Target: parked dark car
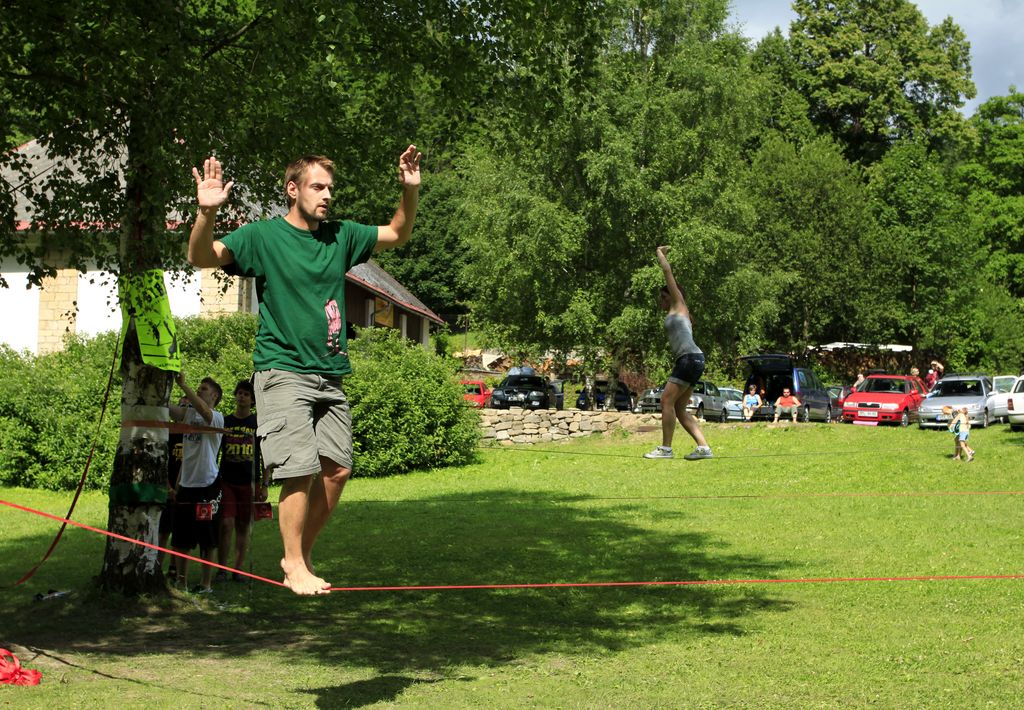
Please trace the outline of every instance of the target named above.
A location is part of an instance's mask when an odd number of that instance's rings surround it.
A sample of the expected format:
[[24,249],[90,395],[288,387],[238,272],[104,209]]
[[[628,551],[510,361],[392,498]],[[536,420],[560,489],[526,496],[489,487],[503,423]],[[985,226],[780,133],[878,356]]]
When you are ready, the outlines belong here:
[[508,409],[514,406],[529,409],[546,409],[552,406],[552,397],[547,380],[539,376],[533,375],[512,375],[507,377],[492,391],[490,403],[491,407],[497,409]]
[[782,395],[783,387],[788,387],[801,403],[800,420],[806,422],[816,420],[831,422],[836,414],[833,410],[831,397],[825,386],[811,369],[797,366],[796,362],[787,354],[766,353],[739,358],[747,365],[750,372],[744,387],[744,392],[753,384],[765,390],[764,401],[766,406],[760,407],[753,418],[757,419],[774,418],[774,402]]
[[[619,381],[614,396],[614,408],[619,411],[632,411],[634,395],[623,382]],[[596,403],[593,409],[607,409],[607,394],[609,386],[609,380],[595,380],[593,388],[594,399]],[[576,406],[580,410],[591,409],[591,394],[588,388],[584,388],[578,396]]]

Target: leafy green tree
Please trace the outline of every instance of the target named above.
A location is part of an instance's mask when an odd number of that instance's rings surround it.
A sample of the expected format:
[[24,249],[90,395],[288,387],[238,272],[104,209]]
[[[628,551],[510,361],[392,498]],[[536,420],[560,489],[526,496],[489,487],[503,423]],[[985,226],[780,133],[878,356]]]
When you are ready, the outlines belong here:
[[686,263],[689,295],[701,329],[712,316],[718,284],[732,271],[739,240],[704,239],[707,234],[740,232],[751,216],[735,186],[742,167],[741,148],[756,117],[746,89],[750,81],[744,40],[724,30],[726,3],[693,0],[662,3],[625,3],[615,8],[614,22],[590,76],[567,66],[563,73],[545,77],[551,99],[542,110],[499,115],[487,124],[486,138],[471,146],[458,166],[464,180],[457,226],[470,254],[464,274],[473,294],[471,301],[474,322],[486,323],[512,347],[605,352],[613,365],[648,360],[648,355],[665,350],[655,315],[654,248],[669,243]]
[[[798,88],[801,69],[788,41],[780,30],[777,28],[759,42],[751,54],[751,68],[761,80],[757,85],[758,103],[763,107],[764,119],[762,138],[774,135],[801,145],[817,137],[818,131],[811,119],[811,109],[808,99]],[[761,145],[758,140],[754,147]]]
[[860,269],[864,243],[875,231],[860,169],[848,163],[832,139],[820,138],[800,148],[777,137],[767,141],[752,161],[748,182],[757,215],[748,258],[761,278],[752,282],[753,292],[759,297],[751,312],[750,330],[761,335],[763,344],[784,349],[799,348],[823,342],[847,340],[859,329],[853,307],[867,283]]
[[1024,332],[1010,325],[1024,317],[1024,95],[1011,86],[1008,95],[994,97],[983,103],[969,121],[972,141],[965,149],[962,161],[957,168],[957,193],[971,219],[971,233],[979,235],[984,251],[981,288],[976,311],[972,318],[979,335],[965,357],[989,370],[1016,372],[1024,370]]
[[[5,41],[6,86],[12,98],[35,118],[39,146],[54,166],[39,183],[27,179],[37,168],[17,153],[6,153],[1,160],[32,206],[32,239],[16,232],[12,202],[5,203],[0,232],[0,254],[12,254],[30,267],[30,277],[39,282],[63,257],[82,270],[93,266],[125,277],[158,267],[183,263],[181,242],[170,237],[167,226],[190,200],[189,166],[230,137],[223,127],[245,123],[222,120],[227,110],[265,91],[302,60],[289,60],[283,28],[300,29],[285,21],[286,3],[181,4],[167,0],[120,3],[94,2],[41,4],[16,0],[6,5],[0,24]],[[155,542],[166,468],[166,431],[148,429],[129,440],[127,428],[118,446],[111,483],[110,531]],[[152,550],[109,539],[99,582],[106,588],[131,593],[160,590],[163,582]],[[130,419],[135,406],[166,407],[172,375],[142,362],[135,336],[135,315],[130,314],[122,366],[124,411]],[[274,61],[281,74],[258,70]]]
[[375,255],[374,259],[402,284],[406,286],[426,305],[450,322],[466,312],[464,304],[470,295],[460,275],[467,264],[468,254],[455,230],[450,227],[457,218],[458,176],[453,170],[430,175],[421,194],[414,238],[400,250],[386,251]]
[[[139,274],[154,267],[183,267],[183,243],[195,204],[190,168],[217,151],[235,185],[231,209],[221,223],[258,217],[276,203],[281,167],[297,155],[316,151],[333,156],[337,166],[334,200],[346,216],[374,224],[390,215],[394,201],[393,158],[404,144],[416,142],[443,165],[475,115],[497,95],[510,107],[538,95],[536,78],[559,72],[567,61],[587,63],[587,43],[598,31],[581,32],[569,20],[594,15],[600,3],[538,3],[528,0],[451,3],[446,0],[320,3],[283,0],[181,3],[176,0],[52,3],[10,0],[0,15],[5,141],[13,140],[6,124],[22,132],[32,130],[45,157],[56,165],[39,183],[28,180],[34,169],[19,152],[0,155],[5,184],[0,192],[0,256],[12,255],[27,266],[37,284],[67,258],[78,269],[97,268],[119,275]],[[100,580],[105,587],[131,592],[159,589],[161,581],[151,551],[111,541]],[[111,487],[155,490],[162,479],[166,452],[160,436],[148,435],[121,449],[144,454],[118,456]],[[124,354],[125,401],[158,408],[166,405],[171,385],[170,375],[146,366],[132,349]],[[155,541],[158,499],[111,506],[111,531]],[[24,185],[21,196],[31,204],[33,237],[27,240],[16,228],[13,184]],[[574,51],[552,54],[548,48],[567,38]],[[440,219],[435,234],[445,233]]]
[[962,119],[957,109],[976,94],[971,77],[969,45],[962,30],[948,17],[932,28],[911,0],[794,0],[793,8],[798,18],[791,24],[788,42],[800,68],[796,85],[809,101],[814,121],[846,147],[848,157],[867,163],[877,161],[894,142],[907,139],[926,140],[933,148],[949,144],[962,129]]
[[[879,229],[869,234],[861,255],[867,283],[876,285],[870,303],[863,302],[858,314],[865,330],[884,340],[911,344],[922,351],[942,356],[959,368],[977,361],[963,345],[967,342],[975,353],[979,343],[971,329],[977,296],[986,284],[981,270],[985,249],[971,229],[970,219],[953,189],[948,173],[940,158],[919,143],[903,143],[893,148],[871,171],[869,185],[871,208]],[[963,354],[955,359],[947,354],[955,349]]]
[[970,120],[976,142],[967,158],[959,167],[960,193],[967,202],[990,251],[987,266],[993,281],[1004,285],[1015,298],[1024,298],[1024,94],[1011,87],[1011,94],[991,98],[982,104]]

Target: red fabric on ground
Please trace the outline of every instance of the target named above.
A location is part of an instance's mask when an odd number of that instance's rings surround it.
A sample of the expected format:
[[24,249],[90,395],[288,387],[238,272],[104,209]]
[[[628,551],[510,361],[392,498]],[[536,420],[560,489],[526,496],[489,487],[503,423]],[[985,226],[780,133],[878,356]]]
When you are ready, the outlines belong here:
[[41,672],[35,670],[23,669],[17,657],[12,653],[6,649],[0,648],[0,684],[5,684],[29,686],[38,685],[41,679]]

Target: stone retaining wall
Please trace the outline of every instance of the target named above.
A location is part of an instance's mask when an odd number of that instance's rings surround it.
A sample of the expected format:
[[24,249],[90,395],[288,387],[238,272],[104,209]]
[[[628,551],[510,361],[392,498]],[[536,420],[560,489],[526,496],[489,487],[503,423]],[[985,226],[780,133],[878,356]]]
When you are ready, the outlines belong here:
[[481,411],[481,439],[483,443],[494,441],[502,445],[543,443],[623,429],[630,431],[646,431],[660,429],[660,414],[635,414],[631,413],[570,410],[524,410],[520,409],[500,410],[486,409]]

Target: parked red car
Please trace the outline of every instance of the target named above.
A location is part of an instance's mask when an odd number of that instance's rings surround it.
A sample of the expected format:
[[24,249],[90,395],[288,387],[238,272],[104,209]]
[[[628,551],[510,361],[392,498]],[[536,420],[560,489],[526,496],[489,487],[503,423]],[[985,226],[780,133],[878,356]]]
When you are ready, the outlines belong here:
[[491,390],[487,387],[486,383],[480,380],[463,380],[461,383],[465,390],[463,397],[473,408],[482,408],[487,406],[491,395]]
[[844,401],[842,415],[844,421],[865,425],[876,425],[880,423],[896,423],[907,427],[911,421],[919,419],[918,411],[927,393],[927,389],[923,381],[918,377],[902,375],[874,374],[868,376],[859,386],[856,391],[851,392]]

